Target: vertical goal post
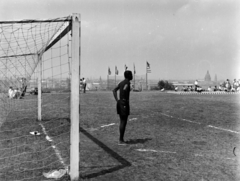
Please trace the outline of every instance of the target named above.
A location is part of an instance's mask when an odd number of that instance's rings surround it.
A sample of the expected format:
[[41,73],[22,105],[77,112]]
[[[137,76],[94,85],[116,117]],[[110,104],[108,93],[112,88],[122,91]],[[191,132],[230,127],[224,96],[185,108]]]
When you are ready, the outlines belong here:
[[[70,108],[70,151],[68,168],[71,181],[75,181],[79,180],[80,154],[79,144],[80,142],[79,126],[80,110],[80,98],[79,89],[81,50],[81,16],[77,13],[73,13],[72,15],[67,17],[45,20],[33,20],[11,21],[0,21],[0,100],[4,100],[6,105],[12,107],[13,103],[8,103],[8,98],[2,98],[4,94],[7,95],[9,86],[13,84],[16,88],[22,82],[19,82],[20,77],[25,77],[30,85],[30,79],[37,74],[37,81],[35,81],[38,89],[37,94],[37,100],[36,109],[37,107],[36,117],[39,123],[44,122],[43,112],[47,104],[43,105],[44,99],[42,89],[43,91],[44,86],[43,82],[46,81],[47,88],[50,83],[55,84],[54,75],[50,81],[43,78],[45,72],[50,69],[44,69],[44,54],[55,45],[60,42],[63,37],[69,33],[71,34],[70,52],[66,52],[70,54],[67,70],[65,64],[61,62],[61,56],[67,56],[61,51],[59,57],[56,61],[60,61],[59,67],[63,67],[58,74],[63,74],[67,71],[69,76],[70,102],[69,106]],[[0,178],[8,179],[6,175],[0,173]],[[61,87],[64,82],[60,78],[59,83]],[[16,30],[12,29],[17,23]],[[56,25],[46,25],[47,24],[56,23]],[[52,66],[52,70],[58,66]],[[1,125],[1,113],[0,115],[0,127]],[[43,165],[47,167],[48,165],[43,163]],[[36,24],[40,23],[38,28]],[[45,34],[44,31],[50,31]],[[14,31],[19,32],[14,34]],[[62,47],[66,45],[59,45]],[[34,30],[35,27],[38,30]]]
[[70,176],[72,181],[77,181],[79,178],[79,160],[80,162],[79,153],[79,122],[80,107],[79,102],[79,95],[80,73],[80,27],[80,15],[78,14],[73,14],[72,19],[72,60],[71,81],[71,129],[70,142],[71,146],[70,151]]

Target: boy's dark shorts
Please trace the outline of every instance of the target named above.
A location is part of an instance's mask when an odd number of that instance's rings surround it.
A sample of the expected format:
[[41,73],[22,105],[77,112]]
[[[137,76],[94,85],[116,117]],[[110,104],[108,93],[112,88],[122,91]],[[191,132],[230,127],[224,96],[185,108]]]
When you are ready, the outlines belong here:
[[118,100],[117,103],[117,114],[124,116],[128,116],[130,114],[130,110],[129,101],[123,100]]

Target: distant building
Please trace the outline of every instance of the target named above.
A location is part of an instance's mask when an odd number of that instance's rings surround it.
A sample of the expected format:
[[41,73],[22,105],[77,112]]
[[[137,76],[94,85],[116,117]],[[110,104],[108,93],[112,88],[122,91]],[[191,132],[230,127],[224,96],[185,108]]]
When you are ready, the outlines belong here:
[[207,71],[207,72],[204,79],[206,81],[211,81],[211,77],[209,73],[209,71]]

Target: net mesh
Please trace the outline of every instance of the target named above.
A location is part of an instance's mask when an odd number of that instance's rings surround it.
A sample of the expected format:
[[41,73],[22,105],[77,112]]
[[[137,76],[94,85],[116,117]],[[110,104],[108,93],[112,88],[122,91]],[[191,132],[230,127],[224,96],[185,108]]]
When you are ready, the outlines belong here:
[[[52,170],[66,169],[69,165],[70,139],[70,85],[70,79],[71,39],[70,31],[71,27],[71,17],[61,18],[41,21],[35,20],[28,20],[12,22],[0,22],[0,181],[19,180],[42,180],[46,178]],[[41,91],[42,93],[42,121],[37,121],[38,111],[38,95],[37,84],[38,86],[40,59],[42,63]]]

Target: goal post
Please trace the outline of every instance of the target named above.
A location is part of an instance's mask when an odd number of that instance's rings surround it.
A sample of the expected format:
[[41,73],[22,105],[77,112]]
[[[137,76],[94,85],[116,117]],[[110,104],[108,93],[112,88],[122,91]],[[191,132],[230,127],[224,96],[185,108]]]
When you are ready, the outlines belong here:
[[42,121],[42,55],[40,54],[37,55],[38,60],[39,64],[38,62],[38,70],[39,68],[38,73],[38,121]]
[[[75,181],[79,180],[80,156],[80,135],[79,131],[80,121],[80,94],[79,90],[80,82],[81,38],[81,15],[74,12],[71,16],[53,19],[39,20],[5,21],[0,21],[0,180],[37,180],[43,180],[46,172],[51,170],[62,169],[66,170],[69,174],[71,181]],[[12,145],[5,144],[5,136],[1,137],[8,129],[17,130],[23,130],[17,138],[10,134],[8,138],[9,142],[13,142]],[[12,98],[10,94],[12,86],[17,93]],[[25,147],[30,151],[25,153],[21,147]],[[45,137],[37,137],[37,132]],[[19,165],[24,169],[21,170],[17,169]],[[12,170],[13,164],[16,169]],[[3,127],[7,125],[7,130]],[[7,160],[12,161],[7,164]],[[11,171],[11,176],[7,174]]]
[[71,86],[71,129],[70,142],[71,146],[70,151],[70,176],[72,181],[77,181],[79,178],[79,160],[80,162],[79,153],[79,118],[80,110],[79,99],[80,69],[80,15],[78,14],[73,14],[72,19],[72,55]]

